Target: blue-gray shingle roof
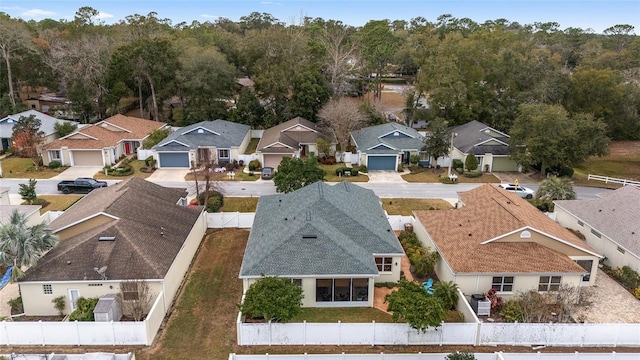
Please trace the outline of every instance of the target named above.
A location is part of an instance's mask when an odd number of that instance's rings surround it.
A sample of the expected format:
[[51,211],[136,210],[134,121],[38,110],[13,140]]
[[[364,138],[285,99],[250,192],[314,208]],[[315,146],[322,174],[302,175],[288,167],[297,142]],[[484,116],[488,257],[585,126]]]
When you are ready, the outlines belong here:
[[240,272],[240,277],[280,276],[347,275],[378,275],[373,255],[402,255],[404,252],[383,211],[379,199],[372,191],[347,182],[340,183],[332,186],[319,182],[287,194],[264,196],[260,198],[251,232]]
[[[9,138],[12,136],[13,126],[21,117],[28,117],[32,115],[37,119],[41,121],[41,125],[39,130],[43,132],[45,136],[52,134],[56,132],[54,127],[56,123],[63,123],[67,122],[78,126],[77,122],[69,120],[59,119],[35,110],[28,110],[23,112],[6,116],[5,118],[0,119],[0,137]],[[7,123],[9,120],[13,120],[12,124]]]
[[[359,151],[369,153],[371,148],[383,144],[396,150],[388,153],[397,153],[402,151],[415,150],[420,150],[424,145],[424,137],[414,129],[397,123],[386,123],[379,125],[365,128],[352,132],[352,137]],[[393,136],[394,132],[398,132],[399,136]],[[384,136],[390,134],[392,136]]]
[[[472,153],[478,155],[489,153],[497,155],[508,155],[510,152],[508,148],[509,136],[496,130],[485,124],[475,120],[455,127],[450,128],[450,132],[454,132],[456,135],[453,139],[453,146],[462,152],[466,154]],[[485,145],[482,143],[493,140],[505,143],[505,145]]]
[[[221,120],[215,120],[213,121],[204,121],[181,128],[175,131],[155,146],[152,148],[158,151],[188,151],[184,146],[194,149],[201,147],[232,148],[240,146],[247,133],[251,128],[247,125]],[[198,132],[199,128],[203,131]]]

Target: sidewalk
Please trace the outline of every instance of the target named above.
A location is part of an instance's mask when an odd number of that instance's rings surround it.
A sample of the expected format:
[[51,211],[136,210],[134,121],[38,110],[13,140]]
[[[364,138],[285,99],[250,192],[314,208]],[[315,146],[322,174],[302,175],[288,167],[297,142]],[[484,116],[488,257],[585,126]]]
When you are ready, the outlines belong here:
[[536,184],[539,182],[529,176],[533,173],[505,172],[492,172],[491,174],[500,180],[501,183],[514,183],[517,178],[519,184]]

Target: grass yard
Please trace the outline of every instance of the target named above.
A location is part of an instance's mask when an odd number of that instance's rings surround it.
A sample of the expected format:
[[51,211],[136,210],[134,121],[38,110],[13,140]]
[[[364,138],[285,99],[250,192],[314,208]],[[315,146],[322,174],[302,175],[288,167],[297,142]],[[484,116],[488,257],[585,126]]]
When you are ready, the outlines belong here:
[[94,178],[100,180],[120,180],[128,178],[134,176],[143,179],[145,179],[151,175],[151,173],[147,173],[140,171],[141,168],[146,166],[144,160],[134,160],[130,162],[130,164],[135,172],[131,175],[123,176],[115,176],[107,175],[103,172],[99,172],[94,175]]
[[[440,182],[439,178],[448,176],[447,168],[443,168],[437,169],[434,168],[430,169],[424,169],[420,172],[402,175],[403,179],[408,182],[427,183],[436,183]],[[485,173],[481,176],[476,178],[469,178],[458,174],[458,183],[498,183],[501,181],[496,177],[489,173]]]
[[249,155],[255,153],[259,142],[260,138],[252,138],[247,146],[247,147],[244,153],[245,155]]
[[591,157],[574,168],[575,172],[573,178],[575,185],[582,185],[602,187],[618,187],[621,185],[611,184],[607,184],[601,181],[587,180],[589,174],[639,181],[640,181],[640,141],[618,141],[612,142],[609,146],[609,155],[602,157]]
[[300,313],[289,322],[300,322],[304,321],[318,323],[335,323],[339,321],[346,323],[359,323],[377,321],[375,322],[389,323],[393,322],[391,315],[375,308],[302,308]]
[[1,160],[2,174],[4,178],[24,178],[43,179],[47,179],[60,174],[62,172],[68,168],[66,167],[61,167],[57,169],[50,169],[47,167],[41,167],[40,170],[35,170],[31,159],[12,156]]
[[343,181],[356,182],[368,182],[370,178],[366,175],[360,174],[358,176],[340,177],[335,174],[336,169],[340,168],[345,167],[345,163],[337,163],[339,164],[329,165],[320,164],[320,168],[324,169],[326,173],[325,180],[327,182],[339,182]]
[[419,199],[397,198],[381,198],[382,206],[384,210],[386,210],[389,215],[397,215],[410,216],[414,210],[442,210],[451,209],[452,205],[447,201],[440,199]]
[[47,205],[41,208],[40,213],[43,214],[49,211],[64,211],[84,196],[82,195],[73,195],[71,194],[67,195],[41,195],[37,197],[47,202]]
[[259,198],[260,197],[224,197],[224,204],[220,211],[223,212],[255,212]]

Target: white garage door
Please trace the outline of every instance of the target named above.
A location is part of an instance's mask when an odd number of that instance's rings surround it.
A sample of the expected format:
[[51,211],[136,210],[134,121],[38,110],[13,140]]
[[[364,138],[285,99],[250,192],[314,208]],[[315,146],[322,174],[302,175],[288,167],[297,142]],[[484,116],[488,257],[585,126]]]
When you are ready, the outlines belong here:
[[73,166],[103,166],[102,154],[102,150],[86,150],[82,151],[78,150],[72,150],[71,153],[73,161]]

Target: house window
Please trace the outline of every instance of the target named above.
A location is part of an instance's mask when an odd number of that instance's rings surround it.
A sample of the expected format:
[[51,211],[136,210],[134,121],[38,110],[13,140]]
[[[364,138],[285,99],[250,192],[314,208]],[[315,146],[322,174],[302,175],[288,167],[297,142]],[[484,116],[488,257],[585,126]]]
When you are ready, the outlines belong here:
[[52,287],[52,285],[50,284],[43,284],[43,290],[44,294],[53,294]]
[[138,291],[138,287],[136,282],[124,282],[122,283],[121,284],[121,290],[123,295],[123,299],[126,300],[138,300],[139,296]]
[[561,278],[560,276],[541,276],[539,282],[538,292],[539,291],[543,292],[546,291],[558,291],[560,286]]
[[375,260],[377,268],[379,272],[391,272],[392,270],[392,260],[394,260],[390,257],[376,257]]
[[420,151],[419,153],[420,157],[420,160],[425,161],[426,159],[426,161],[430,160],[430,157],[428,152],[424,151]]
[[593,229],[591,229],[591,233],[596,236],[596,237],[601,238],[601,234]]
[[368,301],[369,283],[369,279],[365,278],[357,278],[353,279],[349,278],[342,278],[338,279],[316,279],[316,302],[333,302]]
[[626,252],[626,250],[619,246],[617,247],[617,251],[623,254],[627,253]]
[[584,226],[584,222],[583,222],[580,220],[578,220],[578,225],[583,226]]
[[513,289],[513,283],[514,277],[510,276],[505,276],[501,277],[493,277],[492,282],[492,288],[499,292],[511,292]]
[[60,150],[49,150],[49,157],[51,161],[60,161],[61,159]]
[[218,157],[222,159],[228,159],[230,157],[229,150],[230,149],[219,149],[218,152]]

